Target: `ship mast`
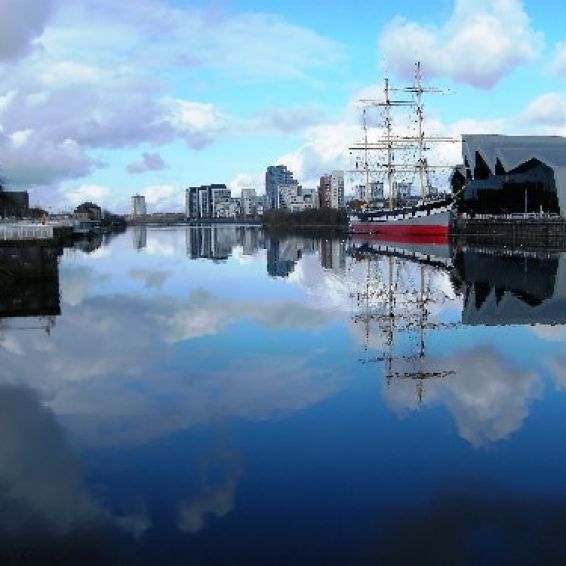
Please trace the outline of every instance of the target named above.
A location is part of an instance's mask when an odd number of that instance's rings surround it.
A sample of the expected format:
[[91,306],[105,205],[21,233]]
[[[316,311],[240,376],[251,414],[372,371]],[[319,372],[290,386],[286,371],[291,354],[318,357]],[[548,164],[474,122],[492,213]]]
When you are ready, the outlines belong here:
[[387,177],[389,193],[389,208],[393,209],[396,200],[394,172],[393,165],[393,155],[392,132],[392,123],[391,106],[392,102],[389,96],[389,79],[385,78],[385,121],[386,135],[387,157]]
[[[415,67],[415,73],[414,84],[404,87],[391,87],[388,77],[385,79],[384,100],[372,99],[361,99],[360,103],[364,105],[363,110],[363,124],[364,136],[363,143],[350,146],[350,151],[364,151],[364,168],[366,187],[366,195],[370,195],[370,173],[378,173],[385,174],[387,181],[389,196],[389,208],[394,209],[397,199],[396,188],[396,173],[418,173],[421,199],[427,196],[429,169],[445,169],[451,167],[446,165],[430,166],[427,161],[425,154],[427,143],[457,143],[459,139],[443,136],[425,136],[424,119],[424,93],[447,94],[451,91],[433,87],[425,87],[423,83],[421,62],[416,62]],[[393,107],[412,106],[416,107],[417,125],[416,135],[399,136],[393,134]],[[369,136],[366,111],[368,107],[380,107],[384,109],[384,135],[376,141],[369,141]],[[417,154],[416,163],[396,165],[394,152],[416,150]],[[370,152],[376,151],[385,152],[386,156],[385,162],[370,168]],[[395,100],[391,98],[391,92],[398,92],[414,95],[414,100]],[[355,170],[350,170],[351,173],[361,173],[357,166]]]
[[421,194],[421,198],[424,200],[426,193],[425,173],[424,142],[424,122],[423,89],[422,82],[421,65],[420,61],[416,63],[415,74],[415,80],[417,104],[418,136],[418,164]]

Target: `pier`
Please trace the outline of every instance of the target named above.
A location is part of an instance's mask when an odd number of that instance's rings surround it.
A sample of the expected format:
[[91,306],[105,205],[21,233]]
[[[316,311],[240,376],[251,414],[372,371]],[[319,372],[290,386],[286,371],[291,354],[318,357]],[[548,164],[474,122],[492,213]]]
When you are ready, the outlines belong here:
[[454,232],[457,237],[463,237],[468,243],[484,243],[491,242],[506,245],[527,245],[531,247],[550,248],[563,248],[566,244],[566,219],[556,215],[517,214],[517,215],[496,216],[480,215],[473,218],[456,218],[454,225]]

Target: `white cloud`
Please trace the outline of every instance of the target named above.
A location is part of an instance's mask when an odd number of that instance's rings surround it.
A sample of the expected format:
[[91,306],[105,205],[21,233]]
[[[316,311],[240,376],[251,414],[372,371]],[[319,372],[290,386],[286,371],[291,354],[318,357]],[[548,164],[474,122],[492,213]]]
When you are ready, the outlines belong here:
[[379,39],[379,50],[386,60],[387,66],[396,74],[405,78],[412,78],[414,61],[421,60],[426,76],[450,77],[454,80],[481,88],[490,88],[504,76],[519,65],[530,62],[540,51],[543,43],[542,34],[534,30],[520,0],[455,0],[453,14],[441,27],[428,27],[398,16],[386,27]]
[[170,115],[169,119],[172,126],[187,142],[193,149],[201,149],[211,142],[215,140],[227,130],[231,122],[231,118],[224,114],[214,104],[195,102],[186,100],[177,99],[169,101]]
[[113,192],[109,187],[93,184],[83,184],[75,189],[67,191],[63,195],[70,204],[74,206],[86,201],[90,201],[101,206],[106,206]]
[[240,173],[226,185],[231,189],[234,196],[239,196],[241,193],[241,189],[246,188],[255,188],[257,194],[263,194],[265,191],[265,174],[259,173],[255,174]]
[[[134,4],[103,0],[60,3],[47,28],[43,29],[51,10],[51,1],[4,0],[0,5],[0,60],[30,54],[21,64],[0,75],[0,150],[2,171],[8,185],[27,188],[56,186],[60,181],[83,177],[105,164],[93,157],[91,149],[133,147],[142,143],[165,144],[181,138],[193,149],[201,149],[229,130],[231,134],[241,134],[247,128],[209,102],[163,97],[164,83],[157,72],[172,69],[188,72],[197,67],[243,80],[259,78],[271,81],[305,78],[314,69],[332,64],[342,56],[341,46],[305,28],[291,24],[280,17],[256,13],[226,15],[187,7],[179,8],[161,0],[140,0]],[[269,122],[279,130],[293,128],[293,120],[273,112],[262,118],[266,129]],[[132,164],[132,170],[157,170],[163,166],[156,158],[143,159],[141,164]],[[17,145],[10,144],[17,132],[33,131],[27,140],[19,138]],[[29,50],[38,35],[44,49]],[[287,39],[284,43],[271,41],[274,32]],[[137,48],[144,44],[143,54]]]
[[148,208],[148,212],[167,211],[178,211],[183,209],[185,196],[184,192],[181,188],[170,185],[153,185],[145,187],[141,190],[141,194],[145,195]]
[[[208,518],[212,516],[222,518],[229,514],[235,506],[235,498],[237,485],[243,473],[243,466],[238,457],[224,449],[211,457],[205,458],[200,467],[201,473],[201,493],[197,497],[182,503],[179,507],[177,525],[180,531],[196,534],[206,528]],[[218,479],[219,470],[221,470],[221,477]]]
[[[512,364],[491,347],[482,347],[466,352],[462,352],[446,358],[427,358],[425,371],[456,371],[442,379],[431,379],[424,382],[424,397],[423,402],[425,406],[438,404],[446,407],[454,417],[460,436],[475,446],[482,446],[507,438],[521,427],[529,412],[529,404],[542,393],[542,384],[537,374]],[[384,390],[384,394],[390,405],[398,410],[410,410],[417,408],[417,395],[415,387],[415,380],[394,379]]]
[[519,119],[526,127],[539,134],[557,135],[566,133],[566,98],[563,94],[556,92],[549,92],[537,96],[525,109],[520,115]]
[[298,180],[302,182],[304,186],[311,187],[317,186],[321,175],[335,169],[344,169],[348,167],[346,147],[359,135],[359,128],[352,117],[351,121],[342,121],[313,127],[307,131],[306,136],[308,141],[298,149],[281,156],[276,160],[278,164],[286,164]]

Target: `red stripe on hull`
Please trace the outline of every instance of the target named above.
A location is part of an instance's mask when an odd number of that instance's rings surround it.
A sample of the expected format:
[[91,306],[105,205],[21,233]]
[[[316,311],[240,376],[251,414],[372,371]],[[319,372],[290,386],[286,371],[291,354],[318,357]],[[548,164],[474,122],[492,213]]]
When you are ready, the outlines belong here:
[[401,225],[397,226],[388,224],[381,225],[359,224],[355,224],[351,226],[352,237],[358,236],[364,239],[368,239],[383,240],[395,242],[420,243],[445,243],[449,242],[450,227],[443,225]]

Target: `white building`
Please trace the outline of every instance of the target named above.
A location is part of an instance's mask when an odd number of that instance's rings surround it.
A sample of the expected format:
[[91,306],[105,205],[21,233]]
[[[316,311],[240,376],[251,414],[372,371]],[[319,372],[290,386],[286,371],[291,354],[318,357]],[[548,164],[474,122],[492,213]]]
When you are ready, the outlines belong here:
[[330,208],[344,208],[344,172],[336,170],[330,174]]
[[318,198],[316,189],[304,189],[295,181],[292,183],[278,186],[278,209],[287,210],[292,212],[304,210],[308,208],[318,208]]
[[131,202],[132,216],[145,216],[147,213],[145,197],[144,195],[135,195],[131,197]]

